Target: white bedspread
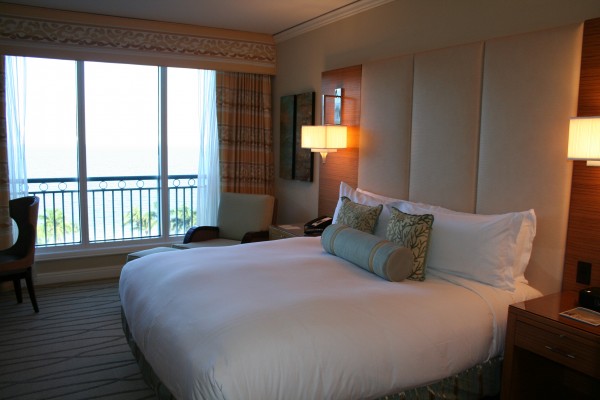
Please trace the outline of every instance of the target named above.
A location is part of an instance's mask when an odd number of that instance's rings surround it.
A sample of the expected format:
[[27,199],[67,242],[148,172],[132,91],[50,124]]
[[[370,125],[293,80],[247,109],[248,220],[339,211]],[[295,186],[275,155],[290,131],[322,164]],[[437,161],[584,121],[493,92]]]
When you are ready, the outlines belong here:
[[160,379],[177,399],[369,399],[432,382],[465,370],[502,352],[508,304],[541,295],[535,290],[521,283],[513,293],[459,278],[429,272],[425,282],[388,282],[342,259],[325,253],[318,238],[296,238],[219,248],[201,248],[152,255],[127,263],[121,273],[120,291],[122,306],[134,339]]

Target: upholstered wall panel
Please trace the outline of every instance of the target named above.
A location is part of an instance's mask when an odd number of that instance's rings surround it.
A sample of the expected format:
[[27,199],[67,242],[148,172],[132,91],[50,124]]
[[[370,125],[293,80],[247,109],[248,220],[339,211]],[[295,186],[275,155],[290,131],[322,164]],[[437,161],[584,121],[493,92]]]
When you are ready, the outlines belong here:
[[[363,90],[362,101],[362,112],[360,143],[360,156],[365,162],[359,162],[359,181],[364,189],[398,198],[408,198],[409,192],[410,144],[412,109],[413,71],[413,55],[408,55],[367,64],[363,66],[362,77],[362,86]],[[394,149],[394,151],[381,151],[385,148]],[[389,79],[391,75],[395,79]]]
[[571,173],[571,164],[566,157],[569,118],[576,114],[582,30],[578,25],[553,30],[487,41],[485,51],[485,68],[482,98],[482,117],[477,207],[477,213],[493,213],[534,208],[538,219],[538,226],[532,261],[527,276],[542,292],[560,291],[565,243]]
[[410,180],[409,200],[435,204],[461,211],[473,212],[475,208],[479,126],[483,51],[483,43],[468,45],[419,54],[415,55],[414,77]]
[[[538,232],[531,261],[526,274],[531,284],[545,293],[560,290],[564,257],[571,168],[566,156],[569,117],[575,115],[581,50],[582,23],[566,27],[444,49],[414,55],[411,86],[409,62],[411,55],[363,65],[363,97],[361,123],[361,145],[358,187],[393,196],[440,205],[453,209],[484,214],[523,210],[534,208],[538,217]],[[406,123],[407,115],[411,115],[411,124]]]

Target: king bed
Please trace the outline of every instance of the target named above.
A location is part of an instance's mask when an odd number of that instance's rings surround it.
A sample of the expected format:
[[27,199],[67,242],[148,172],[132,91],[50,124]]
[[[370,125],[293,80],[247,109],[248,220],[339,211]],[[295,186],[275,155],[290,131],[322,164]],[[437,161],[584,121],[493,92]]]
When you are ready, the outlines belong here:
[[[305,237],[220,248],[203,248],[148,256],[126,264],[121,277],[121,301],[129,338],[172,396],[178,399],[332,399],[368,399],[397,394],[454,376],[474,366],[488,363],[493,371],[502,352],[508,304],[540,296],[540,292],[529,286],[523,275],[535,235],[535,215],[533,211],[487,216],[459,213],[442,208],[378,196],[340,184],[340,197],[369,210],[378,210],[372,236],[338,223],[327,228],[322,237]],[[434,215],[438,227],[431,231],[427,271],[415,276],[413,253],[409,259],[410,271],[396,280],[377,264],[401,269],[402,259],[393,259],[404,247],[393,248],[382,263],[377,257],[390,234],[387,228],[398,222],[394,216],[400,208],[408,215]],[[492,371],[489,378],[478,374],[475,394],[471,383],[459,387],[470,396],[496,393],[499,381]],[[347,208],[340,201],[333,220],[340,223]]]
[[508,304],[537,296],[538,292],[522,282],[511,292],[440,272],[429,273],[425,281],[389,282],[323,250],[319,238],[307,237],[232,247],[226,251],[206,248],[148,257],[128,264],[122,279],[122,302],[133,339],[150,366],[176,399],[371,399],[435,382],[497,357],[502,351]]
[[[577,25],[366,63],[362,68],[359,177],[357,189],[341,182],[334,222],[321,237],[304,237],[219,248],[201,248],[149,255],[125,264],[120,283],[124,330],[145,375],[161,397],[183,399],[363,399],[392,398],[482,398],[498,394],[508,305],[559,290],[564,252],[571,168],[566,159],[568,117],[575,115],[581,46],[582,25]],[[428,215],[428,234],[421,237],[409,225],[423,222]],[[410,266],[406,254],[406,237],[422,238],[411,243]],[[374,214],[369,232],[365,232],[362,217]]]

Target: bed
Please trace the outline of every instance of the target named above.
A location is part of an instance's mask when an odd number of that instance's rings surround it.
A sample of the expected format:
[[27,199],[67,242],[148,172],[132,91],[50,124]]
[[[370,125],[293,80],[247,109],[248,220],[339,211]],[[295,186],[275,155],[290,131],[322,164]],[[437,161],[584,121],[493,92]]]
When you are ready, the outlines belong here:
[[426,281],[388,282],[340,258],[325,253],[318,238],[296,238],[229,248],[225,255],[218,249],[202,249],[157,255],[128,263],[121,280],[121,300],[133,339],[156,374],[176,399],[332,399],[370,399],[433,383],[499,356],[502,352],[508,304],[537,296],[539,292],[520,282],[514,293],[443,273],[430,273]]
[[[120,290],[124,330],[142,370],[161,398],[192,399],[369,399],[436,398],[479,399],[498,394],[508,304],[560,290],[570,187],[571,166],[566,159],[568,118],[575,115],[582,29],[578,25],[365,63],[362,67],[360,150],[357,188],[340,183],[340,198],[331,231],[345,225],[338,216],[343,196],[353,205],[381,208],[370,234],[376,239],[349,241],[338,247],[321,238],[297,238],[214,249],[206,248],[151,255],[125,264],[121,275]],[[377,268],[352,253],[369,241],[374,247],[387,238],[389,222],[398,220],[398,212],[414,216],[433,215],[433,222],[422,275],[392,282]]]
[[[488,278],[503,264],[499,259],[509,251],[527,264],[535,234],[535,215],[532,211],[493,216],[479,216],[397,199],[386,199],[365,191],[357,191],[342,182],[340,186],[341,199],[379,211],[371,235],[349,227],[354,232],[385,243],[385,226],[391,226],[394,217],[391,211],[399,209],[418,215],[435,215],[439,226],[431,237],[429,267],[425,276],[391,281],[370,270],[341,249],[347,241],[355,249],[367,241],[362,235],[355,241],[324,232],[323,237],[305,237],[235,246],[226,249],[206,248],[157,254],[129,262],[121,274],[120,291],[124,319],[129,337],[171,396],[178,399],[372,399],[401,393],[439,382],[477,366],[492,362],[502,355],[508,304],[540,296],[540,292],[527,284],[520,270],[510,267],[511,285],[506,288],[501,277]],[[497,393],[498,379],[490,379],[473,393],[471,384],[459,388],[463,398]],[[496,238],[493,248],[478,253],[478,235],[482,244]],[[345,209],[340,202],[334,220],[341,223]],[[466,264],[473,264],[485,273],[469,272]],[[336,254],[325,244],[326,240],[335,240]],[[445,260],[440,269],[435,257]],[[349,226],[336,224],[327,229]],[[458,246],[462,247],[460,253],[451,250]],[[459,391],[454,383],[449,389]]]

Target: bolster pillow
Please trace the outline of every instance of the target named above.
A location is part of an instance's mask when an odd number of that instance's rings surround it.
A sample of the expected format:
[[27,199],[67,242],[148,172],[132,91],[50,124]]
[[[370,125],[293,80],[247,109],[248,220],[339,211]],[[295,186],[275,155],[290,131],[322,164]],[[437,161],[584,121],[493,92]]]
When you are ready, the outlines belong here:
[[392,282],[402,281],[412,273],[414,258],[411,250],[376,236],[354,229],[342,224],[333,224],[325,229],[321,237],[321,242],[325,251],[349,261],[368,271],[377,275],[382,278]]

